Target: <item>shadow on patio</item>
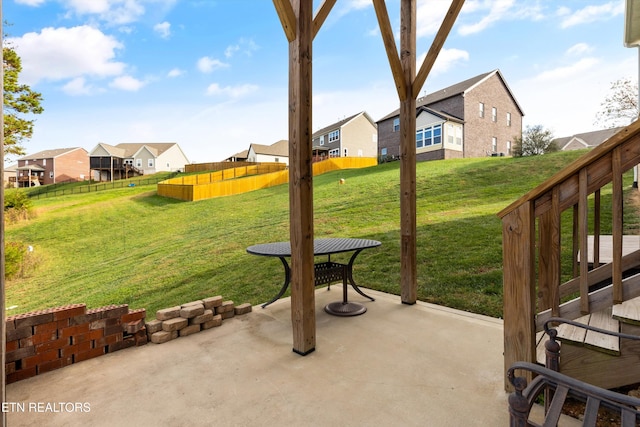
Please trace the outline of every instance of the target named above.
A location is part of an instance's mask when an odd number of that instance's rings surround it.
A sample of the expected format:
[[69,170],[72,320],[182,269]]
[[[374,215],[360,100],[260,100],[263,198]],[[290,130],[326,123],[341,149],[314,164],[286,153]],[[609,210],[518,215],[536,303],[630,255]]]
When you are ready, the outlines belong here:
[[[265,309],[255,306],[252,313],[227,320],[220,327],[158,345],[154,344],[123,350],[12,384],[7,386],[7,401],[26,403],[26,412],[10,412],[7,418],[11,426],[45,425],[50,426],[110,426],[127,424],[139,426],[264,425],[432,426],[459,425],[491,426],[508,425],[507,395],[503,388],[503,321],[419,302],[412,306],[401,304],[398,296],[367,290],[377,301],[371,302],[350,291],[350,299],[364,303],[368,309],[364,315],[348,318],[330,316],[323,311],[324,304],[342,299],[341,285],[334,285],[331,291],[321,288],[316,290],[317,350],[304,358],[292,352],[290,298],[281,299]],[[89,412],[29,412],[28,402],[57,404],[61,402],[84,403]]]

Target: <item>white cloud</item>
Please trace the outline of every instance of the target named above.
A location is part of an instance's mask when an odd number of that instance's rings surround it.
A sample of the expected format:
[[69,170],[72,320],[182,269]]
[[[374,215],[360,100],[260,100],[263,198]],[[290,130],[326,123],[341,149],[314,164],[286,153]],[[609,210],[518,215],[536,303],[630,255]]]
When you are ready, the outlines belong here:
[[488,14],[482,18],[477,22],[473,24],[462,25],[459,30],[460,35],[465,35],[474,34],[482,31],[490,26],[494,23],[510,16],[510,14],[512,18],[514,14],[512,9],[516,0],[496,0],[488,2],[486,0],[482,5],[478,2],[470,7],[471,11],[488,9]]
[[165,38],[166,39],[170,37],[171,33],[171,25],[169,22],[165,21],[164,22],[156,24],[153,28],[156,33],[158,33],[161,38]]
[[47,1],[45,0],[16,0],[14,1],[18,4],[23,4],[28,6],[32,6],[36,7],[41,5],[45,3]]
[[168,74],[167,73],[167,77],[173,78],[178,77],[186,73],[182,70],[177,68],[173,68],[175,69],[170,70]]
[[225,57],[229,58],[235,55],[235,53],[240,52],[247,56],[252,56],[253,52],[257,51],[260,47],[251,39],[241,38],[237,43],[233,45],[229,45],[225,50]]
[[449,7],[449,3],[445,1],[419,0],[417,5],[416,18],[417,25],[416,34],[418,38],[432,35],[437,32],[446,13]]
[[229,67],[229,64],[223,62],[217,59],[211,58],[206,56],[201,58],[197,61],[197,66],[198,70],[204,73],[210,73],[216,70]]
[[137,91],[145,85],[146,83],[131,76],[126,75],[120,76],[114,79],[109,85],[110,87],[126,91],[133,91],[133,92]]
[[578,56],[587,53],[591,52],[593,49],[588,44],[584,43],[577,43],[571,47],[565,52],[569,56]]
[[[465,62],[469,60],[469,53],[466,51],[458,49],[450,49],[442,48],[437,57],[429,76],[433,76],[444,73],[456,66],[460,64],[460,62]],[[426,52],[420,56],[417,61],[417,69],[419,69],[424,61],[427,53]]]
[[74,96],[86,95],[90,95],[93,91],[92,87],[87,85],[85,77],[78,77],[73,79],[62,87],[62,89],[66,94]]
[[561,23],[561,28],[566,28],[577,25],[584,24],[607,19],[624,13],[624,3],[621,1],[612,1],[601,5],[590,5],[585,7],[570,14],[565,14],[566,18]]
[[580,75],[593,68],[601,61],[595,58],[584,58],[568,66],[565,66],[545,71],[539,74],[532,79],[535,83],[554,82],[564,80]]
[[42,80],[59,80],[85,76],[103,77],[121,75],[125,68],[125,64],[115,60],[117,50],[124,47],[114,37],[106,35],[99,30],[88,26],[79,26],[71,28],[45,28],[39,33],[27,33],[20,37],[8,39],[22,59],[23,70],[21,77],[26,84],[33,85]]
[[248,84],[233,86],[229,86],[221,87],[218,83],[214,83],[209,85],[206,91],[207,95],[217,96],[218,95],[227,96],[230,98],[234,99],[243,97],[258,90],[258,86],[254,85]]

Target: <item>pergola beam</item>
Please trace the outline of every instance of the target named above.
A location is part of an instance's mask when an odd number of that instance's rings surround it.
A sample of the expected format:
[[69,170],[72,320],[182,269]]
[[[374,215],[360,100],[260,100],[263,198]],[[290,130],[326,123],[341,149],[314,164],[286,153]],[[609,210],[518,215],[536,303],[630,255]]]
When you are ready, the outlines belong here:
[[295,40],[297,31],[296,26],[296,17],[290,0],[273,0],[274,5],[278,15],[287,39],[290,43]]
[[315,39],[315,37],[319,31],[326,19],[335,4],[337,0],[324,0],[318,9],[313,20],[313,31],[312,38]]
[[401,102],[405,100],[407,93],[403,66],[400,60],[397,49],[394,36],[385,2],[385,0],[373,0],[374,9],[375,9],[383,41],[399,98]]
[[449,10],[445,16],[441,25],[413,83],[413,97],[417,98],[439,54],[457,18],[460,11],[464,4],[465,0],[452,0]]

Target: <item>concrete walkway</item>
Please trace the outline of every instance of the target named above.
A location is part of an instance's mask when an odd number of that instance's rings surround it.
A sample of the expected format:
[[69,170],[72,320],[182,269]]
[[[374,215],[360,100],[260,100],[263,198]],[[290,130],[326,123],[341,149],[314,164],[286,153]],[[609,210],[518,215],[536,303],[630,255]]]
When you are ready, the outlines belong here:
[[366,304],[368,311],[361,316],[349,318],[330,316],[323,311],[324,304],[342,299],[341,285],[333,285],[330,291],[318,289],[316,293],[317,343],[315,352],[303,357],[292,352],[292,335],[289,298],[281,299],[265,309],[256,306],[250,314],[226,320],[222,326],[159,345],[153,344],[119,351],[7,386],[7,401],[15,407],[6,415],[10,426],[236,426],[245,425],[268,426],[508,426],[507,394],[503,390],[503,341],[501,320],[466,313],[424,303],[409,306],[401,304],[398,296],[365,290],[377,300],[371,302],[350,291],[349,299]]

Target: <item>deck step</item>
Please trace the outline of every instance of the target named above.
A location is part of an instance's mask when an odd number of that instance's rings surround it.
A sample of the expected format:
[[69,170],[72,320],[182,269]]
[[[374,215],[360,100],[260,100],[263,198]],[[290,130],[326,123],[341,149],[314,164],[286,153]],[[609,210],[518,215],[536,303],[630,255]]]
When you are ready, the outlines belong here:
[[[557,327],[559,341],[573,345],[583,346],[609,354],[620,356],[620,343],[619,338],[596,332],[590,331],[567,324],[562,324]],[[612,317],[612,308],[584,316],[574,320],[577,322],[587,324],[594,327],[611,331],[619,332],[619,321]]]
[[640,323],[640,298],[635,298],[623,302],[623,303],[614,305],[612,310],[612,314],[613,318],[622,322],[638,326]]

